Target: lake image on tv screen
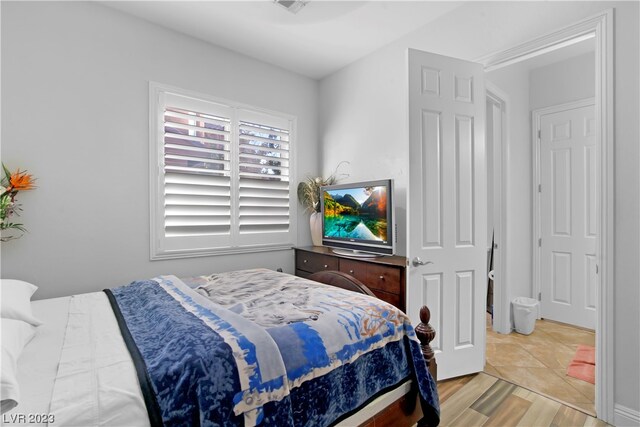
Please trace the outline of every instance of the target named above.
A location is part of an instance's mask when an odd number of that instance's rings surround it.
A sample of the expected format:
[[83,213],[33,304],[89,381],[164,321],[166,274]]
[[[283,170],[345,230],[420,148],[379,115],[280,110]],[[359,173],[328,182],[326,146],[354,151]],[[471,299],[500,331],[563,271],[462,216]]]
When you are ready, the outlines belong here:
[[328,238],[338,238],[377,241],[387,242],[387,197],[386,186],[362,187],[358,188],[329,190],[324,192],[324,236]]

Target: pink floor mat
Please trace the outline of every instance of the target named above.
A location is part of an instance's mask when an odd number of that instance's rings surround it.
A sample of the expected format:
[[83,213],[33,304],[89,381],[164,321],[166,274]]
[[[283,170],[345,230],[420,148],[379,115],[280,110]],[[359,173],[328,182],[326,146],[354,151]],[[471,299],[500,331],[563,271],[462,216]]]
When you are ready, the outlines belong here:
[[573,359],[570,363],[567,369],[567,375],[590,383],[595,384],[595,348],[590,346],[583,345],[579,345],[576,351],[576,353]]

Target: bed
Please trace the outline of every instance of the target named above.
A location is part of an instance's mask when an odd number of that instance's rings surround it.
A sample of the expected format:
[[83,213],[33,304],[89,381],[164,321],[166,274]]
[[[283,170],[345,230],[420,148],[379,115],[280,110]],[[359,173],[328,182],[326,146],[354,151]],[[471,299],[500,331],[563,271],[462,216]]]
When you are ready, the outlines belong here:
[[[437,425],[439,418],[438,399],[434,381],[427,369],[422,352],[429,356],[428,342],[433,333],[424,323],[417,326],[420,343],[405,314],[372,296],[368,288],[344,273],[324,272],[309,280],[261,268],[182,279],[169,275],[100,292],[32,302],[33,317],[42,321],[34,337],[25,347],[17,363],[17,382],[20,388],[19,405],[2,415],[4,424],[96,425],[115,426],[181,425],[384,425],[385,418],[390,425]],[[428,311],[420,314],[425,322]]]

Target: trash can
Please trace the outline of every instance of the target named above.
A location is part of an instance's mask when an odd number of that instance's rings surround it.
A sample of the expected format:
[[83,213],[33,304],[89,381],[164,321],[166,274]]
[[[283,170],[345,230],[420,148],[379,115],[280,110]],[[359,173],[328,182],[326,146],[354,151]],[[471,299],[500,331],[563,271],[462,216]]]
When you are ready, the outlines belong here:
[[516,332],[526,335],[530,334],[534,331],[535,323],[538,313],[538,308],[539,302],[535,299],[524,297],[517,297],[512,302],[513,306],[514,320]]

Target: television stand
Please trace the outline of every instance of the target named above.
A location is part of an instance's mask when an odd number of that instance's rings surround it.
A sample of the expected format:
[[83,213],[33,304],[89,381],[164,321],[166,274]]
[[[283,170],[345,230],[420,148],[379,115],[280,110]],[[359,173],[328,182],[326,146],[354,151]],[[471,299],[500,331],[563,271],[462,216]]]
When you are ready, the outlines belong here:
[[343,255],[327,247],[316,246],[294,247],[295,257],[295,275],[303,277],[307,277],[316,272],[334,270],[351,275],[367,286],[378,298],[388,302],[404,311],[406,306],[406,282],[407,258],[400,256],[382,256],[371,258],[354,258],[353,254]]
[[331,248],[331,251],[337,255],[341,255],[350,257],[365,258],[376,258],[380,256],[385,256],[383,255],[375,254],[367,252],[356,250],[347,249]]

